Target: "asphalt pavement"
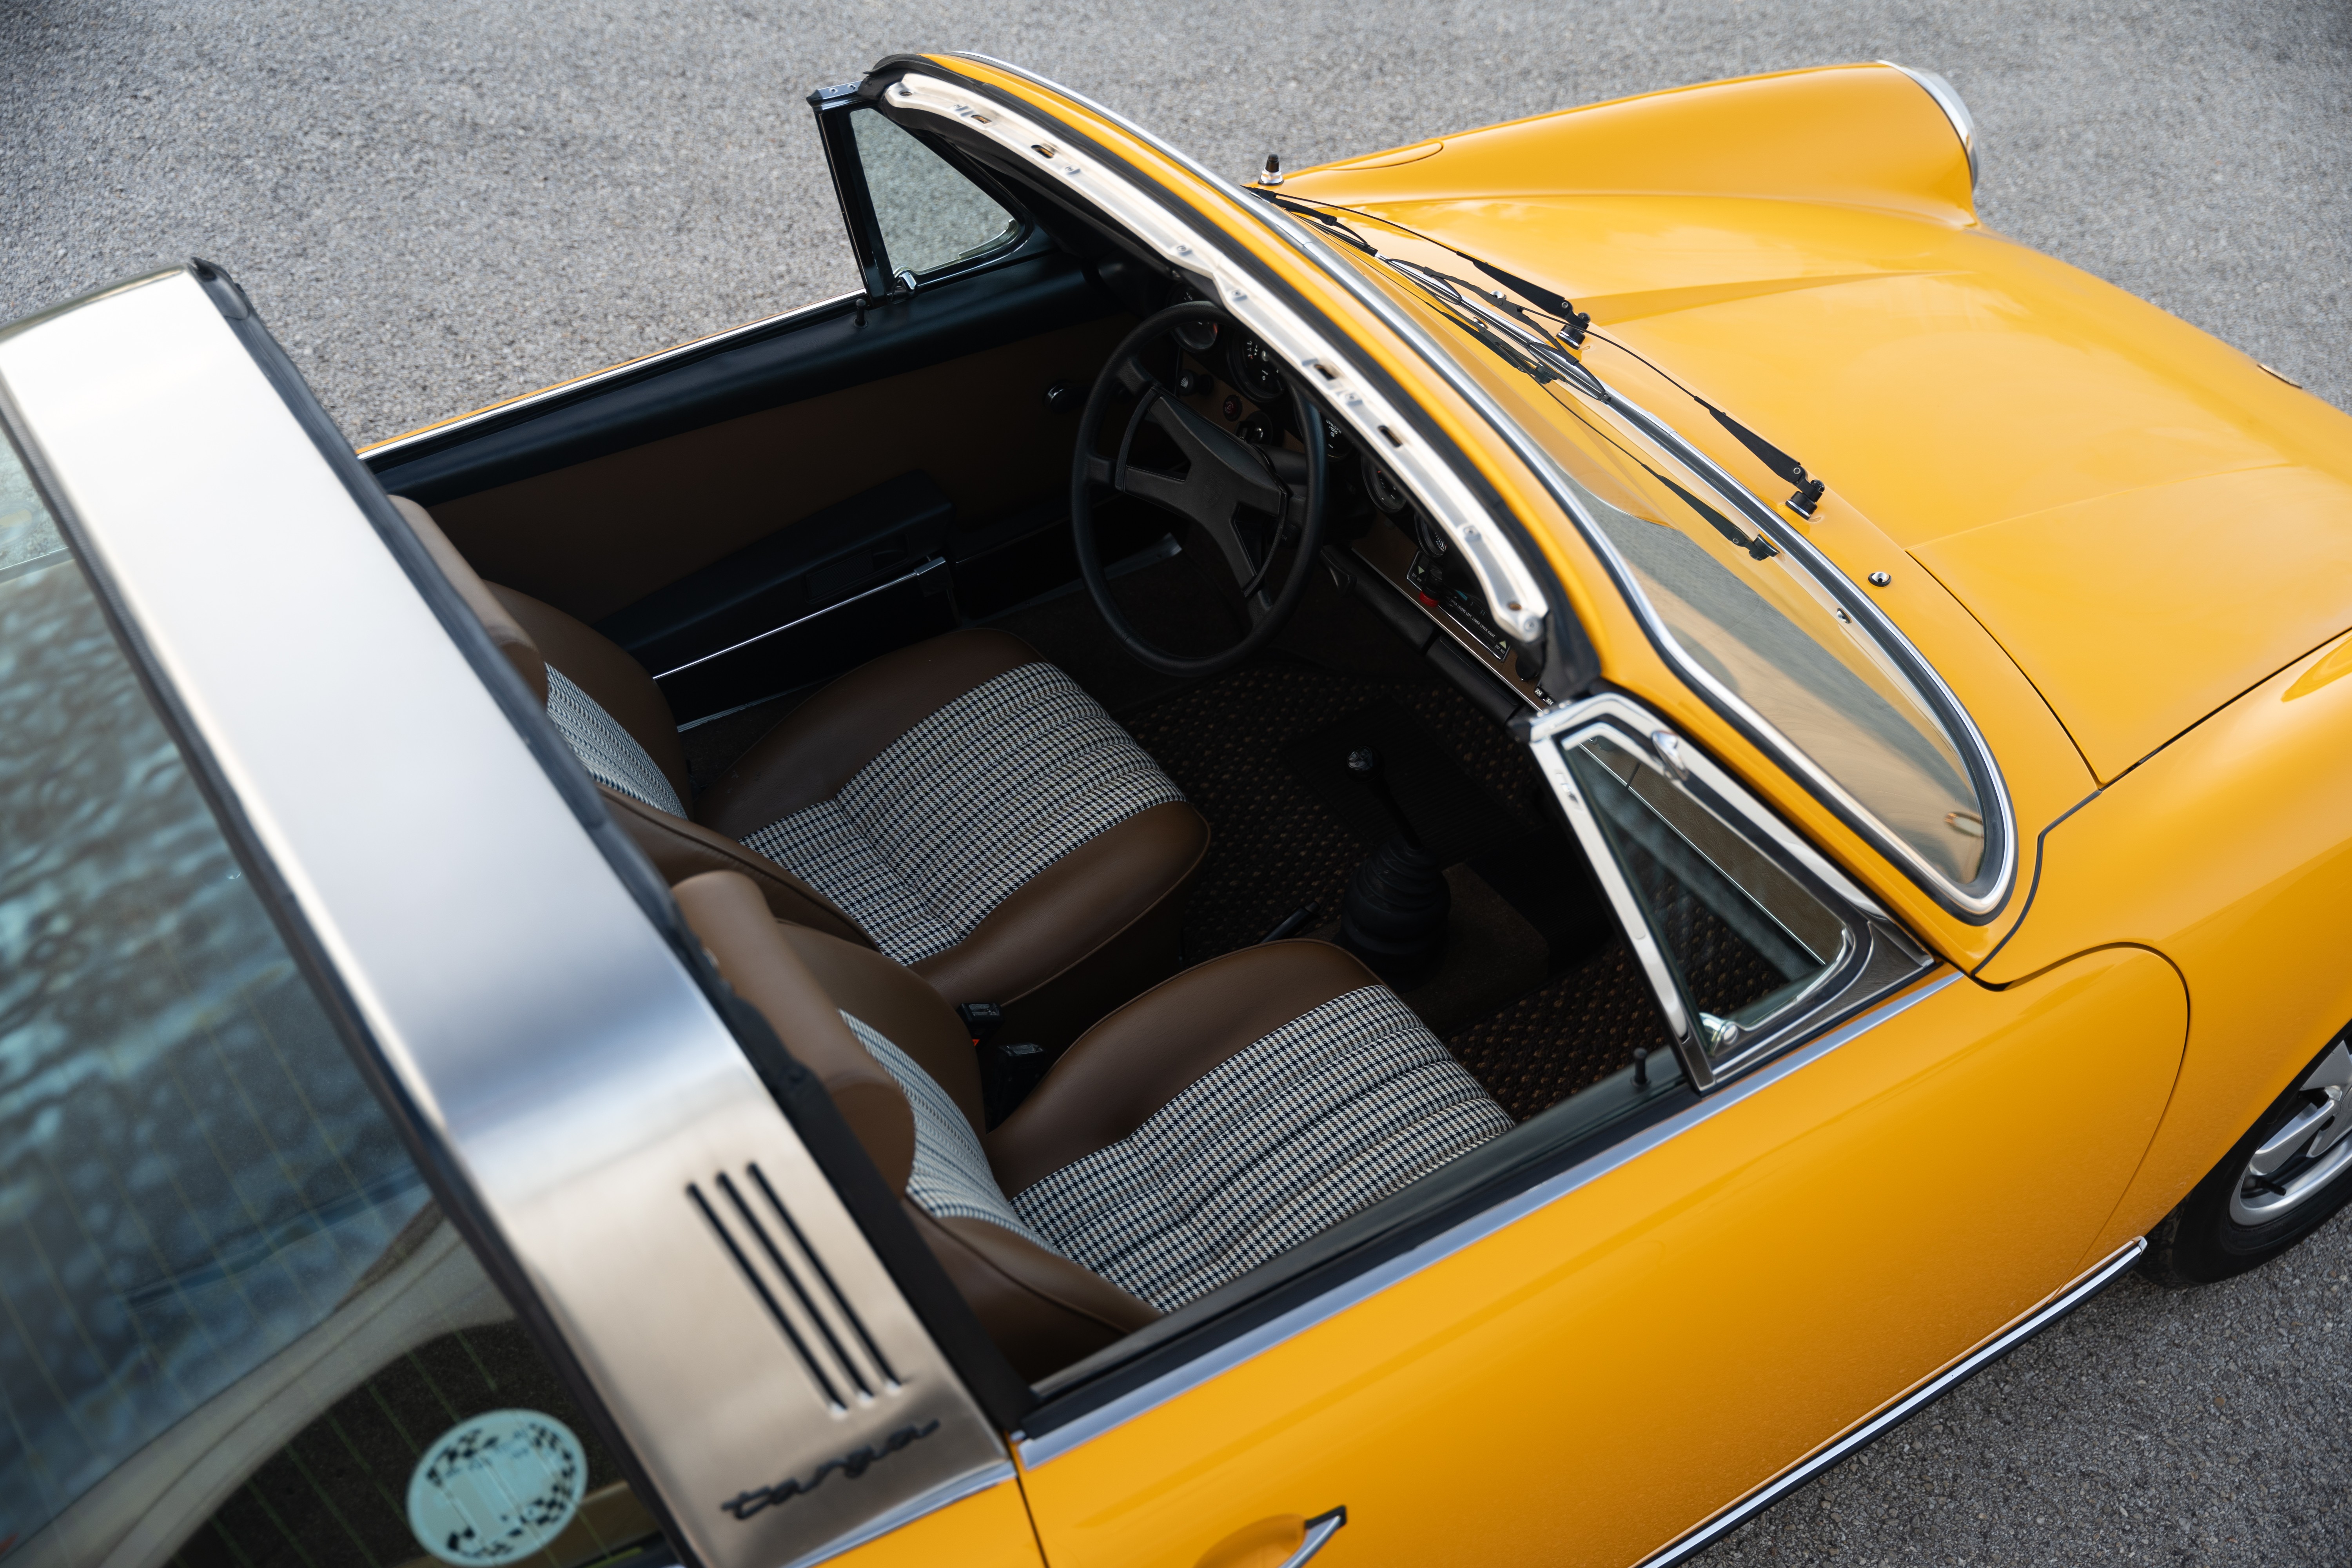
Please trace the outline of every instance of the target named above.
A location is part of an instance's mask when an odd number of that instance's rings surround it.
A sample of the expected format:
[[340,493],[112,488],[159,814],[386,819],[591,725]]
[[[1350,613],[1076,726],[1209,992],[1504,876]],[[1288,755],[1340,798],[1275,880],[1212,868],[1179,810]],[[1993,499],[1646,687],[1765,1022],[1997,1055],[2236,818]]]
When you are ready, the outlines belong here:
[[[2352,8],[2343,0],[1930,4],[1928,0],[1605,0],[1580,6],[1393,0],[1255,5],[925,5],[880,0],[367,5],[305,0],[134,5],[0,0],[0,321],[191,254],[235,272],[352,439],[363,442],[690,336],[848,289],[855,279],[802,95],[903,48],[970,48],[1020,61],[1117,107],[1239,177],[1278,151],[1291,167],[1497,120],[1706,79],[1880,57],[1945,72],[1980,122],[1982,216],[1996,228],[2153,300],[2352,409]],[[2346,1385],[2352,1234],[2341,1219],[2280,1263],[2233,1284],[2176,1295],[2131,1279],[1874,1448],[1710,1551],[1703,1563],[2352,1563],[2352,1388]],[[1701,1354],[1755,1354],[1733,1325]]]

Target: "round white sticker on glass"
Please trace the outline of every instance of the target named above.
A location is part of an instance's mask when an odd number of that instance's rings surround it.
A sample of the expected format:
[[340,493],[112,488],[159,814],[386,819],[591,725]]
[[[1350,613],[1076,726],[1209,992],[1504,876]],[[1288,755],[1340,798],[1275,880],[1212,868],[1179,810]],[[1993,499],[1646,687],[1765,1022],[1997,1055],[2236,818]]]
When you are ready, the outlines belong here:
[[585,1454],[576,1436],[557,1418],[535,1411],[509,1408],[473,1416],[445,1433],[425,1449],[413,1474],[407,1495],[408,1521],[420,1544],[443,1562],[462,1565],[505,1563],[530,1555],[559,1535],[577,1513],[587,1484]]

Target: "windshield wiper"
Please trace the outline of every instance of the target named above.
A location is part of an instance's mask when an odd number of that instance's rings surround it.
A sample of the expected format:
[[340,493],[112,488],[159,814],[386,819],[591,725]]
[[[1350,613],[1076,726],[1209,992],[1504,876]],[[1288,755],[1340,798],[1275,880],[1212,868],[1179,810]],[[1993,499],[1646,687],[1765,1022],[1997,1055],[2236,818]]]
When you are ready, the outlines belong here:
[[[1454,255],[1561,322],[1558,333],[1546,331],[1507,296],[1442,271],[1385,256],[1338,217],[1332,208],[1296,197],[1274,197],[1286,209],[1317,218],[1326,229],[1412,279],[1425,292],[1455,308],[1455,319],[1495,353],[1540,381],[1566,380],[1606,405],[1617,405],[1603,384],[1576,359],[1553,348],[1555,342],[1580,351],[1590,331],[1590,313],[1578,311],[1568,298],[1391,219],[1348,206],[1337,209],[1392,228]],[[1825,483],[1809,474],[1803,464],[1626,345],[1602,339],[1642,362],[1698,404],[1774,474],[1796,487],[1786,504],[1801,517],[1812,518],[1826,489]],[[1519,352],[1507,351],[1494,328],[1502,326]],[[1533,334],[1538,343],[1528,344],[1518,331]],[[1464,312],[1475,312],[1474,320],[1463,321]]]
[[1383,256],[1378,258],[1383,265],[1415,284],[1423,293],[1451,309],[1446,313],[1496,355],[1541,384],[1567,381],[1587,395],[1608,402],[1607,390],[1579,362],[1521,313],[1469,281],[1415,263]]

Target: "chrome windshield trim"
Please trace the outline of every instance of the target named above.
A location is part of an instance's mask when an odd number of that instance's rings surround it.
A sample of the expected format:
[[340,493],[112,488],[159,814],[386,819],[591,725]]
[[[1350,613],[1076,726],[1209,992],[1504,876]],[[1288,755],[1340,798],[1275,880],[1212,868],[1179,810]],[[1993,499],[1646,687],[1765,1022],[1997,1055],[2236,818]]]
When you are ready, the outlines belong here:
[[472,428],[493,419],[527,414],[573,395],[591,391],[625,376],[655,369],[686,355],[719,349],[734,341],[849,304],[860,296],[856,289],[653,352],[358,448],[358,455],[372,466],[424,444]]
[[1685,1110],[1456,1225],[1405,1253],[1362,1272],[1249,1331],[1066,1424],[1037,1436],[1015,1433],[1013,1442],[1023,1469],[1031,1469],[1061,1457],[1285,1342],[1319,1323],[1528,1216],[1786,1079],[1963,978],[1956,970],[1925,981],[1864,1016],[1751,1072]]
[[1654,640],[1666,649],[1676,670],[1763,739],[1763,744],[1933,896],[1970,918],[1986,918],[2001,907],[2012,887],[2018,858],[2013,812],[1990,748],[1941,677],[1867,597],[1809,542],[1672,428],[1610,387],[1601,406],[1615,408],[1696,477],[1787,547],[1939,697],[1938,717],[1956,727],[1955,741],[1987,769],[1988,824],[1997,817],[2003,826],[1995,873],[1983,894],[1969,894],[1943,878],[1791,743],[1682,654],[1583,501],[1581,486],[1543,446],[1524,430],[1442,345],[1338,252],[1337,244],[1276,205],[1247,192],[1108,107],[1034,72],[984,54],[949,55],[987,65],[1062,97],[1148,144],[1246,214],[1355,299],[1409,346],[1450,389],[1474,407],[1530,469],[1604,562]]
[[1907,67],[1893,61],[1882,59],[1874,62],[1905,74],[1927,91],[1949,120],[1966,153],[1972,195],[1977,188],[1979,172],[1979,154],[1975,136],[1976,126],[1973,116],[1949,80],[1938,72]]
[[2139,1258],[2147,1245],[2144,1237],[2126,1243],[2034,1309],[1990,1336],[1911,1392],[1639,1563],[1637,1568],[1667,1568],[1679,1563],[1886,1433],[1962,1383],[2074,1311],[2115,1281]]
[[[1540,466],[1540,448],[1507,416],[1492,396],[1422,328],[1328,248],[1329,245],[1287,212],[1224,178],[1133,121],[1086,96],[1023,68],[986,55],[964,52],[941,57],[983,64],[1069,100],[1149,146],[1192,174],[1251,221],[1265,227],[1373,314],[1412,350],[1447,386],[1477,411],[1500,437],[1549,484],[1548,473]],[[1489,610],[1498,624],[1532,641],[1549,607],[1538,580],[1511,543],[1498,548],[1462,527],[1469,520],[1448,516],[1449,506],[1432,504],[1429,511],[1464,547],[1487,592]],[[1399,458],[1410,458],[1414,443],[1401,451],[1376,437],[1379,419],[1349,419],[1393,469]],[[1486,517],[1486,509],[1472,497],[1448,466],[1444,466],[1449,491],[1459,488],[1472,517]],[[1530,609],[1515,613],[1510,606],[1514,591]],[[1422,492],[1423,503],[1442,499]]]
[[[701,1568],[772,1568],[1008,1456],[1002,1441],[719,1014],[688,947],[661,924],[596,837],[617,832],[559,737],[249,313],[230,317],[194,273],[177,268],[0,332],[0,408],[74,547],[322,995],[415,1148],[426,1180],[590,1406],[602,1408],[662,1525]],[[856,1462],[868,1455],[856,1486],[786,1488]]]
[[[1603,562],[1651,639],[1685,681],[1744,729],[1861,835],[1940,901],[1970,917],[1985,918],[2002,907],[2013,888],[2018,861],[2015,813],[1996,758],[1966,709],[1935,668],[1870,598],[1807,538],[1664,421],[1611,387],[1602,405],[1793,557],[1901,664],[1905,675],[1929,696],[1931,708],[1963,753],[1987,814],[1987,841],[1993,853],[1992,871],[1979,878],[1985,890],[1974,894],[1943,876],[1799,747],[1693,658],[1660,616],[1612,541],[1581,505],[1571,511],[1588,543]],[[1564,483],[1582,489],[1563,469]]]

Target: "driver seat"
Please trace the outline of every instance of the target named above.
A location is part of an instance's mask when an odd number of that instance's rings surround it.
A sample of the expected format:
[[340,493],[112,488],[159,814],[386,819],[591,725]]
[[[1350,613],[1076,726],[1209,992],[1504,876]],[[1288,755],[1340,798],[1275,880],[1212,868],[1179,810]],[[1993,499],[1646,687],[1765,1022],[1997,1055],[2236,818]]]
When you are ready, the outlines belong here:
[[951,1002],[996,1002],[1017,1037],[1056,1048],[1111,1007],[1175,971],[1184,892],[1208,847],[1209,826],[1165,773],[1089,696],[1019,638],[990,629],[953,632],[882,657],[833,681],[798,707],[697,798],[667,701],[646,670],[617,645],[554,606],[479,579],[422,506],[394,496],[395,506],[531,689],[620,822],[670,883],[719,868],[748,875],[777,917],[872,948],[913,969]]

